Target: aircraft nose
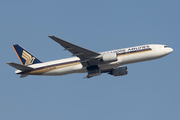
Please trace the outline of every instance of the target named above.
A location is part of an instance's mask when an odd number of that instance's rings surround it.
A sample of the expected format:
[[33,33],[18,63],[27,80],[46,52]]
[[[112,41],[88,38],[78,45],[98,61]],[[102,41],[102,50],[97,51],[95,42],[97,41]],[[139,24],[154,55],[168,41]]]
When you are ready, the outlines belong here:
[[166,48],[165,53],[167,54],[169,54],[174,51],[173,50],[172,48]]
[[174,51],[172,50],[174,49],[170,48],[170,53]]

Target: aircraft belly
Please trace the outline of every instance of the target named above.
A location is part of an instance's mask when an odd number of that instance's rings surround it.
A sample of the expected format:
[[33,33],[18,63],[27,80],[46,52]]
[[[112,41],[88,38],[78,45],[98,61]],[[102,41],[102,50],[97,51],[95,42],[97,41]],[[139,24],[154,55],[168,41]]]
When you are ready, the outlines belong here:
[[44,73],[43,75],[62,75],[69,74],[73,72],[72,68],[74,67],[71,66],[69,67],[61,68],[49,71]]
[[84,69],[81,68],[83,68],[81,64],[77,64],[79,65],[75,65],[66,67],[53,70],[49,71],[44,73],[43,75],[64,75],[73,73],[82,72],[87,72],[82,70]]

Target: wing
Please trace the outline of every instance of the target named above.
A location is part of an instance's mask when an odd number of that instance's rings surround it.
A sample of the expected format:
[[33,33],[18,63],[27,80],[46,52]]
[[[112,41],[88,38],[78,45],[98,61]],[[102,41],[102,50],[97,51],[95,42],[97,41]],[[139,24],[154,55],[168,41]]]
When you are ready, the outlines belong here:
[[100,55],[102,54],[97,53],[87,49],[81,47],[73,44],[61,39],[54,36],[49,36],[49,37],[58,43],[63,47],[66,48],[63,50],[67,50],[73,54],[72,56],[76,56],[80,58],[82,65],[85,66],[97,64],[99,64],[102,62],[93,58],[95,58]]

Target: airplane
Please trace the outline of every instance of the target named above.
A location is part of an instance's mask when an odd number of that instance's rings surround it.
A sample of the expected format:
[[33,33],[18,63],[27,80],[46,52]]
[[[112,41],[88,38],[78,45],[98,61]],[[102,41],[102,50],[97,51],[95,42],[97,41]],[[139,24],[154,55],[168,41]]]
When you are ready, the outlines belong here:
[[69,50],[67,51],[71,52],[74,57],[63,59],[46,62],[43,62],[19,45],[18,44],[12,45],[22,65],[17,63],[12,62],[6,63],[9,65],[17,69],[19,69],[14,72],[17,74],[21,74],[20,78],[27,77],[25,76],[32,75],[42,75],[53,76],[70,74],[75,73],[86,73],[87,71],[87,76],[83,77],[85,78],[89,78],[100,75],[103,73],[107,73],[114,76],[122,76],[128,74],[128,70],[126,65],[125,67],[124,65],[145,61],[157,59],[165,56],[169,54],[173,51],[173,49],[166,45],[156,44],[151,44],[143,45],[132,47],[120,49],[108,51],[98,53],[84,48],[71,43],[61,39],[54,36],[49,36],[51,39],[58,43],[63,47],[64,47],[64,50]]

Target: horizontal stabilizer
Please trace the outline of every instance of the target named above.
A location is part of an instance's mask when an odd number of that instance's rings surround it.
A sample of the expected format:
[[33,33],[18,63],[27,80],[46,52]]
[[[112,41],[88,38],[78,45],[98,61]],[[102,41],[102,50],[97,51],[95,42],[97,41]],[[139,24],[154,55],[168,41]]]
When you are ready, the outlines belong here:
[[19,77],[21,78],[25,78],[23,77],[29,76],[27,74],[23,74]]
[[19,64],[11,62],[7,63],[7,64],[15,68],[23,71],[28,70],[35,70],[33,68],[29,67]]

